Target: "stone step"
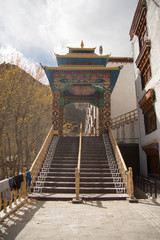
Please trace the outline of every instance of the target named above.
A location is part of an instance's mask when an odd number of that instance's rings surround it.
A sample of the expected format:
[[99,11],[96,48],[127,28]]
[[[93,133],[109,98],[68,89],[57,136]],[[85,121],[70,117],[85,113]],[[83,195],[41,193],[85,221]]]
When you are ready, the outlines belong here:
[[107,155],[105,154],[100,154],[96,153],[95,154],[93,153],[94,154],[90,153],[85,154],[87,153],[83,154],[82,152],[81,157],[81,159],[86,159],[84,158],[91,159],[107,159]]
[[55,156],[58,156],[61,155],[59,156],[64,155],[70,155],[73,156],[71,155],[76,156],[78,155],[78,150],[74,151],[70,151],[69,149],[65,150],[65,151],[61,149],[60,151],[55,151]]
[[[70,161],[74,161],[78,163],[78,156],[65,156],[63,157],[59,156],[55,156],[52,160],[52,162],[59,161],[63,161],[61,160],[65,161],[65,160],[69,162]],[[106,155],[105,157],[97,156],[98,157],[91,156],[87,156],[83,157],[82,155],[81,162],[88,161],[95,161],[99,162],[104,161],[108,161]]]
[[95,150],[93,149],[97,150],[101,150],[105,151],[104,143],[98,143],[92,144],[88,143],[84,144],[82,141],[82,150],[86,150],[88,149],[91,150],[91,149]]
[[88,159],[92,159],[90,158],[95,159],[100,159],[98,158],[103,159],[107,159],[107,158],[106,154],[82,154],[81,157],[81,159],[86,159],[84,158]]
[[[122,182],[118,183],[110,182],[106,182],[102,181],[104,182],[80,182],[80,187],[85,188],[93,188],[91,189],[98,188],[114,188],[118,187],[120,188],[124,187],[124,183]],[[53,181],[48,181],[42,182],[44,181],[39,181],[39,185],[41,183],[43,187],[63,187],[67,188],[72,187],[74,188],[75,186],[75,182],[72,182],[68,181],[70,182],[65,181],[61,182],[62,181],[57,181],[51,182]],[[37,184],[33,185],[36,186],[36,185]]]
[[[113,176],[112,173],[106,172],[108,173],[85,173],[81,172],[80,175],[81,179],[83,177],[93,178],[98,177],[102,179],[105,177],[112,177]],[[120,174],[118,173],[117,172],[116,177],[120,177]]]
[[53,159],[54,160],[50,163],[53,164],[77,164],[78,162],[78,160],[76,159],[68,159],[70,160],[66,159],[61,159],[57,160]]
[[[118,182],[122,182],[122,181],[121,177],[113,178],[115,177],[109,176],[111,177],[102,177],[104,178],[94,177],[90,178],[86,177],[82,177],[80,178],[80,182],[116,182],[114,181]],[[54,181],[61,182],[74,182],[75,184],[75,176],[70,177],[68,176],[47,176],[45,179],[45,181],[54,182]],[[39,180],[40,182],[43,180]],[[37,180],[38,182],[38,179]]]
[[74,142],[76,141],[68,141],[62,142],[64,141],[59,141],[57,145],[57,148],[61,148],[67,146],[71,147],[72,146],[76,147],[77,149],[79,146],[79,141]]
[[58,154],[55,153],[54,158],[78,158],[78,153],[74,154],[68,154],[64,153]]
[[84,187],[82,188],[81,186],[80,190],[80,194],[85,193],[85,194],[92,193],[101,193],[105,194],[110,193],[118,193],[118,192],[122,193],[126,193],[126,189],[124,188],[114,188],[116,187],[110,188],[105,187],[103,188],[86,188],[88,187],[84,188]]
[[[67,177],[75,177],[75,171],[71,172],[63,172],[63,169],[62,172],[48,172],[44,173],[46,174],[46,177],[60,177],[58,176]],[[41,176],[40,172],[38,176],[41,177],[42,175]]]
[[[89,172],[85,173],[81,172],[80,175],[81,180],[84,177],[91,178],[100,177],[98,178],[103,179],[105,177],[120,177],[120,175],[121,174],[117,173],[113,175],[113,174],[108,172],[104,173],[87,173]],[[46,173],[46,177],[54,176],[58,177],[56,176],[69,177],[75,177],[75,173],[74,171],[72,172],[48,172]],[[41,176],[40,174],[39,176]]]
[[[101,193],[105,194],[110,193],[126,193],[126,189],[124,188],[106,188],[108,187],[100,188],[90,188],[80,187],[80,194],[97,193]],[[35,191],[37,188],[37,190],[40,189],[39,191],[43,193],[75,193],[75,188],[73,187],[68,188],[67,186],[67,188],[63,187],[34,187]]]
[[101,167],[102,168],[109,168],[109,164],[107,163],[98,163],[90,162],[92,163],[85,162],[87,163],[82,162],[84,163],[81,163],[81,168],[91,168],[89,169]]
[[[51,164],[57,163],[59,164],[63,163],[62,164],[64,163],[67,164],[78,163],[78,160],[76,159],[53,159],[51,162]],[[108,165],[108,161],[106,159],[102,160],[104,159],[93,160],[95,159],[91,160],[90,158],[90,160],[86,161],[88,160],[84,160],[83,159],[82,164],[88,164],[86,163],[91,164],[97,164],[102,165],[100,164],[105,164],[107,163]],[[45,165],[45,164],[46,163],[42,164]]]
[[[63,182],[68,181],[76,183],[75,182],[75,176],[70,176],[72,177],[68,176],[63,177],[65,176],[47,176],[46,178],[45,176],[45,181],[52,181],[50,182],[58,181],[56,182],[60,181]],[[38,182],[38,177],[37,180]]]
[[96,163],[104,162],[102,161],[108,162],[108,159],[105,157],[101,157],[99,156],[95,157],[86,156],[81,158],[81,163],[84,162],[89,162],[89,163],[93,161],[94,162],[98,162]]
[[80,178],[80,182],[112,182],[116,180],[118,182],[122,182],[122,178],[121,177],[117,177],[117,179],[114,178],[110,176],[111,177],[102,177],[104,178],[94,177],[90,178],[86,177],[82,177]]
[[50,167],[53,168],[76,168],[77,166],[77,162],[76,162],[73,164],[67,163],[69,164],[62,163],[57,164],[59,163],[51,163]]
[[62,157],[58,155],[56,156],[54,156],[54,160],[62,160],[60,159],[67,160],[74,160],[78,162],[78,156],[77,155],[75,156],[66,156]]
[[[61,194],[57,193],[33,193],[28,195],[29,198],[33,198],[37,200],[44,201],[72,201],[73,198],[75,198],[75,193],[72,194],[72,193]],[[101,194],[80,194],[80,198],[83,200],[92,201],[107,201],[122,200],[127,200],[125,199],[129,198],[128,194],[103,194],[99,193]]]
[[88,151],[90,150],[83,151],[82,149],[81,154],[84,155],[97,155],[95,156],[99,155],[102,156],[106,156],[106,152],[99,151],[93,150]]
[[[47,168],[43,167],[45,168],[41,169],[41,172],[55,172],[59,173],[64,172],[73,172],[71,173],[75,172],[75,168],[62,168],[64,169],[60,168],[53,168],[49,167],[51,168]],[[86,172],[91,173],[110,173],[110,169],[108,167],[107,169],[103,168],[96,168],[92,169],[86,168],[81,168],[81,173],[88,173]]]
[[[50,168],[75,168],[77,167],[77,163],[67,163],[69,164],[61,163],[57,164],[59,163],[51,163]],[[91,168],[89,169],[101,167],[104,168],[109,168],[109,165],[107,163],[103,164],[89,163],[82,163],[81,166],[81,168]]]
[[87,144],[92,145],[97,143],[98,144],[103,144],[103,140],[101,139],[88,139],[82,138],[82,142],[84,145]]

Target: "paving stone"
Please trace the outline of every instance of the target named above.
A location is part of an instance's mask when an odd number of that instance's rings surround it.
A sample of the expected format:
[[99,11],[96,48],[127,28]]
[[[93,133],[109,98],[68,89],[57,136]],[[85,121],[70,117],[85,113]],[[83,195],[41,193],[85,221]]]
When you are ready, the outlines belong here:
[[46,240],[44,239],[51,240],[92,240],[133,240],[140,239],[151,240],[149,239],[160,240],[160,200],[152,199],[148,199],[146,200],[139,200],[139,203],[130,203],[127,201],[85,201],[81,204],[72,204],[71,201],[67,202],[59,201],[35,201],[27,204],[14,214],[13,214],[3,222],[0,229],[1,231],[1,239],[8,240],[16,239],[14,240]]

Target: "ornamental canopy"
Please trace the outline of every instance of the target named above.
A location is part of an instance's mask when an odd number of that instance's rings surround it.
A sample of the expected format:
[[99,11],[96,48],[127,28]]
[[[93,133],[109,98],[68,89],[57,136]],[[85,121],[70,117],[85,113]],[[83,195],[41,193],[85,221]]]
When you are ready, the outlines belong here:
[[59,89],[61,93],[61,104],[66,105],[70,103],[79,102],[88,102],[91,104],[98,106],[103,105],[103,94],[106,89],[112,92],[116,83],[120,70],[123,66],[111,67],[106,67],[107,62],[110,55],[102,55],[102,46],[100,46],[100,55],[95,53],[95,48],[84,48],[83,40],[80,48],[74,48],[68,47],[69,53],[63,55],[55,54],[56,56],[58,67],[52,67],[42,66],[45,71],[51,87],[52,91]]

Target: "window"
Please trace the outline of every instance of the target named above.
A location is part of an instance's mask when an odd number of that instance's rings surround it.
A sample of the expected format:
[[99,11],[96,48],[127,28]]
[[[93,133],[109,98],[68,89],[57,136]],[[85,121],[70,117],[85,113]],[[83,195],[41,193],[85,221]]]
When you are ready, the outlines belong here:
[[146,64],[141,73],[142,88],[143,90],[146,84],[149,80],[151,77],[151,70],[150,63],[149,58]]
[[159,156],[159,144],[157,142],[153,142],[148,145],[142,146],[142,150],[145,152],[147,159],[148,171],[148,175],[159,175],[160,177],[160,173]]
[[147,39],[148,36],[147,31],[146,20],[145,23],[144,23],[142,31],[139,37],[139,42],[140,52],[141,50],[142,49],[146,39]]
[[146,134],[148,134],[155,130],[156,130],[157,126],[156,121],[156,115],[153,105],[152,108],[151,108],[144,114],[145,124],[145,130]]
[[159,155],[158,154],[154,156],[148,156],[147,154],[147,159],[148,171],[148,175],[160,175],[159,159]]

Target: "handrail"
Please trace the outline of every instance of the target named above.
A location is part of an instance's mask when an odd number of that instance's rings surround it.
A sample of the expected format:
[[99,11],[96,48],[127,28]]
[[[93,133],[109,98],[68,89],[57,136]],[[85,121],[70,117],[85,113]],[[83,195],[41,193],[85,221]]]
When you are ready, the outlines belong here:
[[79,144],[79,148],[78,161],[78,165],[77,165],[79,172],[80,170],[81,159],[81,155],[82,141],[82,123],[80,123],[80,133]]
[[76,200],[79,200],[79,189],[80,177],[80,173],[81,157],[82,141],[82,123],[80,123],[80,128],[79,143],[79,148],[78,157],[78,161],[77,168],[75,168],[75,186]]
[[122,177],[123,182],[126,184],[127,191],[130,197],[130,199],[134,199],[134,192],[133,179],[133,175],[132,168],[130,167],[127,169],[126,165],[122,156],[119,148],[117,143],[115,139],[112,131],[110,127],[109,129],[109,136],[112,146],[114,153],[118,166],[120,172]]
[[50,129],[48,134],[39,152],[30,169],[31,174],[32,178],[32,185],[34,181],[35,181],[38,174],[42,165],[44,159],[48,150],[48,148],[51,142],[53,135],[53,125]]
[[129,124],[129,123],[134,121],[138,119],[137,109],[136,109],[134,110],[133,110],[117,117],[111,119],[111,123],[112,129],[122,126],[125,124]]

